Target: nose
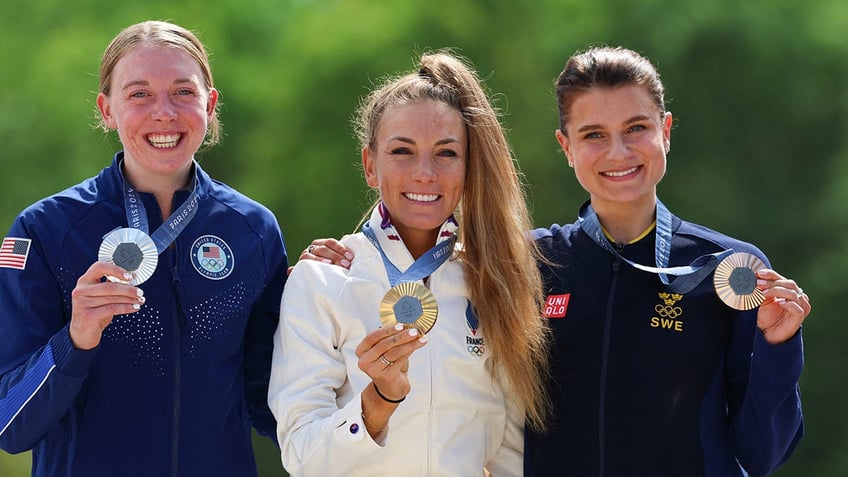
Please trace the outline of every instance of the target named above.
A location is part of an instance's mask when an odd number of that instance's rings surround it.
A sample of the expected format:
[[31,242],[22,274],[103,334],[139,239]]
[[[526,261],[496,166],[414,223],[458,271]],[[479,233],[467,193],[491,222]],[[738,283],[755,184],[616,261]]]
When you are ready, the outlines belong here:
[[436,167],[434,160],[431,155],[425,155],[421,154],[416,161],[413,172],[413,180],[421,182],[431,182],[435,180],[437,176]]
[[173,121],[177,116],[177,110],[170,95],[164,95],[164,97],[160,96],[155,103],[152,114],[153,120],[164,121]]
[[630,148],[626,138],[621,135],[612,135],[610,142],[610,147],[609,154],[610,158],[615,159],[624,159],[628,157],[630,153]]

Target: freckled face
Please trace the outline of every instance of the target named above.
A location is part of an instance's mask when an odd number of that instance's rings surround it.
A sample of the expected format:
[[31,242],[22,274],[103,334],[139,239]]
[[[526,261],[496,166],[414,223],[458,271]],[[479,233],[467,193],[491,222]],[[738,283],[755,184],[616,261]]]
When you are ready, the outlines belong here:
[[128,51],[115,65],[112,76],[110,95],[98,94],[97,103],[107,127],[117,129],[124,150],[126,173],[131,176],[168,176],[187,174],[194,154],[204,141],[208,124],[212,119],[218,96],[217,90],[206,88],[200,65],[187,53],[178,48],[147,45],[139,45]]
[[582,187],[590,193],[593,207],[642,205],[653,207],[657,185],[664,175],[666,168],[666,154],[670,144],[671,114],[667,112],[662,116],[645,87],[636,84],[614,88],[592,88],[576,98],[570,107],[566,134],[557,130],[557,138],[567,156],[573,164],[576,176]]
[[362,152],[366,181],[370,187],[379,189],[381,199],[389,212],[393,224],[408,247],[434,245],[441,225],[456,209],[463,193],[467,158],[466,126],[458,110],[441,102],[426,101],[387,107],[377,129],[374,149],[365,148]]

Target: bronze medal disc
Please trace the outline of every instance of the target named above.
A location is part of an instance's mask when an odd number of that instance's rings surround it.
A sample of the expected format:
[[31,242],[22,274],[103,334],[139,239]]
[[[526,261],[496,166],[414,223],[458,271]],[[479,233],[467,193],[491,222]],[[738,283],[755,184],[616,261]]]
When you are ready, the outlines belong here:
[[392,287],[385,295],[380,305],[380,318],[383,326],[392,326],[400,322],[406,329],[417,328],[420,334],[426,334],[435,324],[438,313],[438,306],[435,298],[428,288],[414,282],[405,282]]
[[756,272],[766,267],[758,257],[749,253],[739,252],[730,255],[721,261],[714,273],[714,284],[717,295],[727,305],[737,310],[749,310],[757,307],[764,301],[765,297],[756,285]]
[[98,260],[113,263],[125,269],[133,275],[133,279],[125,280],[111,276],[106,276],[109,281],[128,284],[133,286],[141,284],[152,276],[158,264],[158,254],[155,244],[149,236],[141,230],[133,228],[121,228],[113,231],[105,236],[100,246],[98,254]]

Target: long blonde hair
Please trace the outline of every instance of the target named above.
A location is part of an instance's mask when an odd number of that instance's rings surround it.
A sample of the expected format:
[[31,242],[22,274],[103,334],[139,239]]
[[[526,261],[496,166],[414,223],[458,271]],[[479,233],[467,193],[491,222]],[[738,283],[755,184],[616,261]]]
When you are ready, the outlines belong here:
[[417,71],[398,77],[389,78],[364,99],[354,119],[354,126],[362,147],[374,150],[378,126],[387,107],[424,101],[440,101],[460,111],[467,129],[468,155],[464,192],[456,213],[459,224],[458,235],[463,247],[458,257],[462,262],[472,305],[484,331],[487,348],[491,351],[496,375],[502,373],[509,383],[514,396],[524,408],[528,424],[542,430],[550,406],[543,385],[548,373],[547,357],[548,328],[541,315],[542,285],[536,261],[540,253],[528,234],[530,222],[521,178],[498,117],[476,73],[460,58],[446,51],[423,54]]

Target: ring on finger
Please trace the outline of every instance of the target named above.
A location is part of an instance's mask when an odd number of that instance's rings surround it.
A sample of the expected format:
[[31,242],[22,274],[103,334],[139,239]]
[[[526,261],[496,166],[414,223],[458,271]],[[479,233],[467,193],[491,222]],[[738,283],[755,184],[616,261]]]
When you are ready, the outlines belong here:
[[394,361],[388,360],[385,356],[381,354],[379,357],[380,361],[384,364],[388,366],[392,366],[394,363]]
[[310,244],[306,249],[306,253],[311,254],[312,254],[315,247],[315,245]]
[[799,287],[797,291],[795,292],[798,299],[800,299],[802,298],[804,294],[803,289]]

